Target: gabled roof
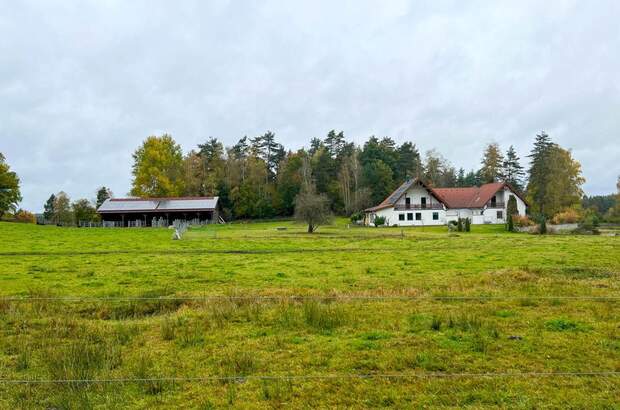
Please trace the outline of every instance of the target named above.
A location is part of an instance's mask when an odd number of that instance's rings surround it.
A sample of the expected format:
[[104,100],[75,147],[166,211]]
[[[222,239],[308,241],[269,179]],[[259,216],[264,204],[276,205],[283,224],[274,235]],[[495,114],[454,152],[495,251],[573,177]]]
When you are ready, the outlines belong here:
[[171,197],[169,198],[114,198],[106,200],[96,211],[100,213],[147,212],[194,211],[208,211],[216,209],[219,197]]
[[476,187],[456,188],[433,188],[433,192],[443,199],[449,208],[483,208],[497,192],[505,188],[509,189],[527,204],[527,201],[513,188],[507,182],[493,182]]
[[396,203],[414,183],[418,182],[442,203],[448,208],[483,208],[497,192],[506,187],[510,190],[528,205],[524,197],[520,194],[506,182],[497,182],[485,184],[479,187],[449,188],[433,188],[428,186],[421,181],[417,180],[410,180],[404,183],[379,205],[365,210],[370,212],[394,206]]
[[403,195],[415,184],[419,184],[423,187],[440,202],[445,204],[443,200],[438,196],[434,194],[433,190],[422,181],[418,179],[410,179],[402,184],[380,204],[374,207],[366,209],[366,211],[374,211],[394,206]]

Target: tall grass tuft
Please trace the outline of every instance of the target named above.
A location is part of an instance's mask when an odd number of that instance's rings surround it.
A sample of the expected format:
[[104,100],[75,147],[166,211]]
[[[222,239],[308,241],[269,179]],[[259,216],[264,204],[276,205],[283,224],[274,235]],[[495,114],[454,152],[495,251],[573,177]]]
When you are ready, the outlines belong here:
[[162,340],[168,341],[176,339],[175,338],[176,323],[169,317],[165,317],[162,321],[160,325],[160,331]]
[[101,347],[89,342],[80,340],[71,342],[65,346],[51,348],[45,358],[51,378],[61,380],[74,380],[93,379],[97,372],[105,366],[105,356],[104,351]]
[[315,301],[308,301],[304,303],[302,308],[304,321],[309,326],[321,332],[330,332],[336,328],[343,325],[349,320],[343,308],[337,305],[321,304]]
[[254,372],[257,367],[257,365],[254,353],[246,350],[241,351],[231,350],[226,352],[220,363],[224,376],[245,376]]

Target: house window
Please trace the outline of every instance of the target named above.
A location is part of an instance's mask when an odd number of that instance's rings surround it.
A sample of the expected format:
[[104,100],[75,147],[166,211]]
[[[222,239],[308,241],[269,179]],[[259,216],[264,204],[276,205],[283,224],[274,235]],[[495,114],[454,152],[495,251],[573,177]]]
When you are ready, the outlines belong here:
[[497,211],[497,219],[503,219],[503,211]]
[[424,209],[426,208],[426,197],[421,197],[421,208]]
[[415,216],[417,221],[420,221],[422,218],[422,214],[420,212],[416,212]]
[[398,217],[399,217],[399,221],[404,221],[405,219],[405,215],[404,213],[400,213]]
[[432,217],[433,220],[438,220],[439,218],[439,213],[437,212],[433,212]]
[[407,213],[407,220],[411,221],[412,219],[413,221],[413,213]]

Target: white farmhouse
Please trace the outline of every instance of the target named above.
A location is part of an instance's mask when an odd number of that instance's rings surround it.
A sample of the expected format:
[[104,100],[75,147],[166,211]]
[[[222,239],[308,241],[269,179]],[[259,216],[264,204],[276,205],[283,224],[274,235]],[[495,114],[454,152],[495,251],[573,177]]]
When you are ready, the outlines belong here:
[[415,226],[444,225],[453,220],[460,218],[469,218],[472,224],[502,224],[506,222],[506,209],[509,197],[514,196],[516,200],[518,215],[526,215],[527,204],[523,197],[508,184],[504,182],[487,183],[479,187],[455,188],[432,188],[416,178],[404,183],[380,204],[376,206],[365,210],[365,216],[364,221],[366,225],[374,225],[375,217],[385,217],[387,226]]

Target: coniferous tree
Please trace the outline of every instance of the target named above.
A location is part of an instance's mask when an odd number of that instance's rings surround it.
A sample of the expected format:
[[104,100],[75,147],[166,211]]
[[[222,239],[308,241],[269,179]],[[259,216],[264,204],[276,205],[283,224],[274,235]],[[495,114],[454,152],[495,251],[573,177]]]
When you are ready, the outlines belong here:
[[232,147],[230,155],[234,156],[235,158],[240,160],[244,159],[248,156],[249,152],[249,146],[247,142],[248,138],[245,136],[242,138]]
[[523,178],[525,174],[523,167],[520,163],[520,159],[517,154],[512,144],[508,149],[504,160],[502,166],[502,176],[505,182],[509,183],[515,189],[519,191],[523,191]]
[[112,191],[108,188],[104,186],[102,186],[97,190],[96,207],[97,208],[99,208],[103,203],[106,200],[112,197],[113,195]]
[[397,156],[395,178],[398,184],[408,180],[417,177],[421,175],[421,158],[416,145],[410,142],[405,142],[397,149]]
[[278,167],[280,162],[284,157],[286,153],[282,145],[276,142],[274,133],[268,130],[266,133],[251,140],[251,152],[256,156],[264,161],[267,166],[268,176],[267,174],[268,180],[273,182],[277,173]]
[[55,194],[51,194],[51,195],[48,199],[44,205],[44,211],[43,216],[46,221],[50,221],[53,219],[54,213],[54,206],[56,198]]
[[533,149],[529,156],[531,160],[530,165],[527,189],[527,194],[531,207],[532,212],[546,218],[551,218],[554,214],[579,203],[582,196],[581,186],[585,181],[581,175],[581,165],[573,159],[570,152],[553,143],[547,134],[543,132],[536,137]]
[[380,159],[377,159],[372,162],[368,163],[363,166],[363,176],[364,186],[368,187],[371,191],[371,198],[373,203],[379,203],[384,199],[395,189],[395,185],[391,168]]
[[536,211],[544,215],[545,213],[545,199],[550,179],[549,170],[551,149],[553,144],[549,136],[544,131],[537,135],[532,150],[528,156],[530,159],[530,165],[528,178],[527,193],[529,199]]
[[458,170],[456,186],[459,187],[463,187],[467,186],[466,184],[466,180],[465,171],[462,167]]

